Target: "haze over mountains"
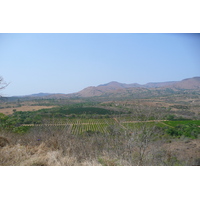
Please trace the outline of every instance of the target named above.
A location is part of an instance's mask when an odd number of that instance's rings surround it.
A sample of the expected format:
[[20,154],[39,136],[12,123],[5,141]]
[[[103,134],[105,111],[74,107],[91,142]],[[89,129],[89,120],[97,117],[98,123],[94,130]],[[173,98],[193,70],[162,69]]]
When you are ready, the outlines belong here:
[[114,81],[104,84],[98,85],[100,86],[92,86],[85,88],[82,90],[76,93],[66,94],[60,94],[40,93],[36,94],[28,95],[25,97],[38,98],[55,98],[86,97],[96,97],[105,96],[109,97],[111,96],[115,97],[124,96],[132,96],[133,94],[150,93],[155,94],[156,91],[162,92],[170,89],[170,91],[189,90],[200,90],[200,77],[194,77],[192,78],[188,78],[181,81],[159,82],[152,82],[142,85],[137,83],[129,84],[121,83]]

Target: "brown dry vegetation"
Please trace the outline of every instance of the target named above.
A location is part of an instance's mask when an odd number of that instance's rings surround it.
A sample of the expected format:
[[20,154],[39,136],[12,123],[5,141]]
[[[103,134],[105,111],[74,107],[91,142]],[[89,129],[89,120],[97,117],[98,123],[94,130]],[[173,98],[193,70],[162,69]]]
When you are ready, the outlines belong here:
[[112,105],[112,107],[117,109],[119,107],[132,110],[136,109],[138,107],[144,107],[154,109],[158,110],[162,110],[162,113],[166,115],[168,114],[172,114],[181,116],[187,118],[196,119],[200,119],[200,102],[199,97],[195,98],[186,98],[183,96],[174,96],[172,97],[163,97],[147,99],[143,99],[120,101],[110,101],[102,102],[102,106],[107,106]]
[[[152,166],[196,165],[200,165],[200,140],[177,140],[161,139],[157,140],[158,136],[154,134],[157,130],[153,128],[149,129],[145,127],[136,134],[129,135],[121,134],[116,130],[115,132],[107,134],[102,134],[96,133],[90,134],[74,135],[63,130],[59,130],[55,126],[54,129],[49,127],[35,127],[30,133],[23,135],[1,132],[0,136],[10,142],[0,148],[0,165],[7,166],[99,166],[97,165],[106,166],[143,166],[141,165]],[[146,132],[147,133],[143,135],[141,131]]]
[[42,109],[52,108],[56,106],[22,106],[20,107],[8,108],[4,108],[0,109],[0,113],[2,113],[6,115],[8,115],[13,114],[13,110],[20,111],[36,111]]

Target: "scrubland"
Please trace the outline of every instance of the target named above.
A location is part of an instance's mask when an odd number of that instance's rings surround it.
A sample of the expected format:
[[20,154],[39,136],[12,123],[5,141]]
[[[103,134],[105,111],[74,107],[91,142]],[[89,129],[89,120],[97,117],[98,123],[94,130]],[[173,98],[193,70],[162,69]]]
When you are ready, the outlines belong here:
[[5,166],[165,166],[200,165],[200,143],[199,139],[171,139],[168,137],[161,137],[158,129],[145,126],[137,132],[130,134],[121,134],[117,131],[104,134],[96,132],[97,133],[73,134],[69,133],[64,130],[58,130],[47,127],[36,127],[26,134],[20,135],[15,133],[1,132],[1,136],[0,141],[3,138],[7,140],[0,148],[0,165]]

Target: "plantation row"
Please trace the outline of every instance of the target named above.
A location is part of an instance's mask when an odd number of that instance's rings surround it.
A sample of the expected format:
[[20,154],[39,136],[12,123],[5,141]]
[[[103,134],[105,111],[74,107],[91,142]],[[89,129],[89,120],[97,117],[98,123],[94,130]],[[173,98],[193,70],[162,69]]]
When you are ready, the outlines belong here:
[[65,129],[73,134],[80,134],[88,132],[95,132],[104,133],[109,132],[109,128],[112,126],[119,127],[117,126],[121,126],[115,120],[111,118],[105,119],[85,119],[82,118],[78,119],[68,119],[64,121],[62,120],[51,120],[45,121],[41,124],[23,124],[24,127],[53,127],[51,128],[56,127],[62,129],[65,127]]
[[174,137],[180,137],[182,136],[195,139],[196,138],[200,137],[200,121],[162,121],[142,122],[123,122],[119,123],[113,119],[114,120],[110,119],[109,121],[105,120],[93,120],[89,121],[89,119],[87,123],[81,123],[81,122],[77,120],[72,126],[71,133],[74,134],[91,133],[95,132],[104,133],[115,133],[119,132],[124,133],[132,133],[136,131],[137,130],[141,129],[142,126],[149,127],[157,127],[161,132],[165,133]]
[[71,126],[71,128],[70,132],[73,134],[82,134],[87,132],[88,133],[97,132],[101,133],[105,133],[109,131],[109,127],[112,126],[119,126],[114,119],[108,118],[110,119],[69,119],[65,122],[66,124]]
[[[74,134],[82,133],[87,132],[99,132],[101,133],[110,132],[111,127],[115,127],[115,129],[117,129],[123,132],[125,131],[132,132],[136,129],[137,129],[144,125],[150,127],[157,126],[157,127],[167,131],[170,135],[181,135],[185,133],[183,132],[187,132],[187,136],[193,135],[193,136],[197,137],[200,132],[200,120],[192,121],[194,120],[176,121],[157,120],[141,121],[122,121],[119,119],[112,118],[104,119],[88,119],[79,118],[75,119],[68,119],[64,121],[58,120],[49,120],[45,122],[45,121],[41,124],[23,124],[23,126],[51,126],[51,127],[55,126],[70,127],[70,132]],[[179,133],[176,132],[178,131]]]
[[80,134],[88,132],[88,133],[97,132],[102,133],[106,133],[108,125],[107,127],[107,124],[94,124],[82,125],[78,125],[74,124],[72,127],[71,133],[74,134]]
[[115,116],[102,118],[100,115],[99,118],[85,118],[81,116],[74,118],[67,117],[61,118],[52,116],[42,118],[38,113],[34,112],[16,112],[11,116],[7,116],[0,113],[0,129],[2,129],[17,133],[24,133],[28,132],[31,127],[36,126],[40,127],[44,126],[48,126],[55,127],[63,129],[65,126],[67,131],[73,134],[92,133],[96,132],[103,133],[119,133],[117,132],[126,133],[133,133],[137,129],[144,125],[147,126],[157,126],[160,132],[168,134],[174,137],[181,137],[181,136],[193,138],[199,138],[200,134],[200,120],[186,120],[178,121],[177,119],[171,120],[162,120],[146,119],[146,121],[142,118],[137,121],[131,116],[124,117],[124,116],[119,117]]
[[[114,124],[115,122],[116,121],[112,118],[100,119],[90,119],[78,118],[74,118],[76,119],[72,119],[62,120],[62,122],[69,124],[95,124],[93,123],[97,124],[101,123],[110,124]],[[59,123],[59,120],[58,121]]]

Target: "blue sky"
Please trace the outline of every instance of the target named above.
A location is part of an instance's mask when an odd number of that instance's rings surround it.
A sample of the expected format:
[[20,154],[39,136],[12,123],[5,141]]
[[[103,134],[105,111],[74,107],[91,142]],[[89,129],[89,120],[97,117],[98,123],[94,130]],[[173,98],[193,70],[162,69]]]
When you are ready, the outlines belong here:
[[10,82],[9,86],[1,92],[4,96],[25,95],[42,92],[55,93],[70,93],[77,92],[88,86],[95,86],[113,81],[125,83],[135,83],[144,84],[150,82],[175,81],[196,76],[200,76],[200,34],[152,34],[126,33],[84,34],[79,33],[75,34],[68,33],[54,34],[17,34],[11,33],[9,34],[0,34],[0,75],[8,82]]

